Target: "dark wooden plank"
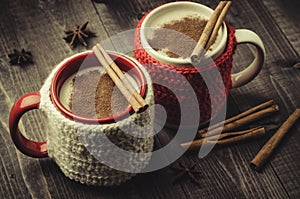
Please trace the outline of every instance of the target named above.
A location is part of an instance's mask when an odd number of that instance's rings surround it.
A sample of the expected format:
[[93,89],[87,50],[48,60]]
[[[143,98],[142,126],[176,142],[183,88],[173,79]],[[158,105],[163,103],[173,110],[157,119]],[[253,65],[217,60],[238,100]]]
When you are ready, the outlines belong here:
[[[270,169],[265,175],[258,175],[249,169],[249,162],[254,153],[255,147],[248,145],[250,146],[236,147],[233,149],[226,149],[221,152],[231,154],[231,157],[216,157],[213,153],[213,158],[208,157],[199,161],[196,156],[192,156],[199,165],[206,164],[203,168],[206,175],[207,179],[218,179],[213,181],[213,185],[204,180],[202,189],[198,189],[197,187],[191,187],[191,184],[185,184],[184,187],[187,198],[212,198],[217,196],[228,197],[247,197],[254,196],[277,197],[287,197],[285,191],[282,187],[281,183],[274,172]],[[212,171],[207,172],[207,170],[211,165],[215,165],[216,159],[220,164],[220,165],[216,165]],[[159,141],[163,144],[168,142],[165,136],[161,136]],[[221,165],[227,170],[227,173],[221,173],[220,166]],[[244,5],[240,5],[233,8],[234,11],[238,11]],[[213,7],[217,2],[206,2]],[[253,9],[251,9],[248,14],[253,16]],[[244,151],[250,152],[246,157]],[[242,55],[247,55],[242,50]],[[261,182],[256,182],[259,177]],[[230,15],[236,15],[236,12],[234,12]],[[237,168],[231,166],[237,164]],[[213,188],[218,186],[217,190]]]
[[[30,2],[26,3],[14,2],[12,5],[8,3],[2,14],[8,16],[7,21],[2,21],[1,25],[10,27],[10,29],[3,29],[5,32],[0,36],[5,40],[5,44],[9,41],[28,40],[27,48],[33,52],[35,64],[24,69],[16,66],[16,67],[9,66],[6,54],[10,52],[14,49],[26,45],[21,42],[16,42],[15,46],[6,46],[9,48],[0,50],[6,53],[3,56],[3,70],[2,77],[10,77],[5,81],[1,81],[1,90],[3,94],[3,105],[1,110],[7,113],[15,100],[26,92],[37,91],[55,64],[72,54],[86,50],[82,46],[73,50],[61,39],[64,35],[65,24],[72,29],[74,20],[84,22],[88,19],[90,22],[89,27],[96,32],[98,36],[95,40],[105,40],[107,36],[93,6],[90,2],[83,5],[80,1],[76,2],[72,2],[58,5],[50,2]],[[18,152],[13,145],[9,137],[7,123],[7,114],[5,118],[1,118],[1,122],[5,125],[5,140],[7,144],[3,144],[1,150],[12,154],[2,157],[12,161],[17,169],[10,172],[14,175],[25,185],[13,183],[8,180],[9,174],[3,174],[6,183],[3,187],[2,198],[51,198],[109,198],[113,197],[120,198],[125,195],[131,198],[152,198],[153,195],[173,195],[166,193],[161,193],[161,187],[142,183],[145,179],[140,177],[136,180],[115,189],[92,187],[81,185],[66,178],[59,169],[54,162],[49,159],[41,160],[32,159]],[[39,122],[41,116],[36,112],[26,114],[23,119],[22,130],[26,129],[27,137],[37,140],[41,140],[46,137],[40,130],[44,129],[42,122]],[[12,168],[5,164],[2,169]],[[134,187],[139,187],[145,191],[141,192]],[[27,34],[20,34],[18,29],[22,29],[22,32]],[[48,36],[40,35],[40,31]],[[151,183],[156,182],[152,177]],[[85,16],[89,14],[94,17]],[[22,196],[17,195],[24,192]],[[63,10],[70,10],[64,13]],[[12,21],[17,21],[11,25]],[[13,186],[17,188],[9,188]],[[177,194],[173,197],[181,195]],[[9,148],[4,147],[8,145]]]
[[[270,197],[270,193],[275,194],[272,196],[276,197],[275,196],[279,197],[281,195],[282,197],[287,196],[284,189],[281,188],[281,183],[279,179],[277,179],[276,174],[271,170],[269,170],[267,175],[261,176],[258,177],[262,178],[263,184],[260,184],[255,180],[258,176],[255,174],[249,178],[245,178],[247,179],[247,183],[245,184],[251,184],[251,186],[247,187],[245,192],[244,188],[246,187],[241,187],[240,184],[235,181],[234,184],[229,185],[229,187],[238,187],[238,191],[236,190],[235,189],[235,193],[229,193],[225,186],[223,189],[218,188],[220,189],[217,190],[221,190],[219,194],[220,195],[228,193],[228,195],[226,196],[234,195],[237,197],[243,197],[250,196],[247,194],[254,195],[259,195],[263,196],[263,195],[267,196],[269,194]],[[241,155],[241,157],[237,158],[236,164],[241,164],[241,162],[243,163],[246,168],[245,172],[252,172],[250,171],[249,171],[248,162],[251,158],[251,154],[246,158]],[[245,150],[244,148],[237,148],[235,152],[232,154],[237,154],[236,151],[243,155],[242,151],[246,151]],[[233,174],[238,172],[234,169],[232,173],[233,178],[239,178],[239,176]],[[225,185],[228,180],[224,180],[228,176],[222,176],[221,182],[223,178],[224,182],[225,183],[220,183]],[[251,191],[256,187],[262,187],[261,191],[258,188],[256,192]],[[253,9],[249,9],[249,16],[253,15]],[[186,192],[190,195],[191,191],[192,190],[187,188]],[[228,163],[228,159],[222,159],[220,160],[225,162],[223,163]],[[247,173],[244,173],[239,170],[238,170],[241,175],[246,175],[247,177]],[[250,152],[252,151],[252,155],[256,154],[252,150],[247,147]],[[273,189],[269,187],[276,186],[278,187],[274,189]],[[203,196],[203,190],[201,190],[201,194],[198,194],[202,196]],[[270,189],[266,192],[265,193],[265,188]],[[235,10],[240,10],[237,6]],[[210,197],[210,195],[205,195],[205,197]],[[209,176],[213,178],[213,174]],[[193,192],[193,196],[197,195]],[[219,174],[220,175],[219,171],[215,172]],[[208,185],[204,187],[207,189]],[[279,191],[275,191],[279,189],[277,188],[281,189]],[[252,147],[253,150],[256,147]],[[243,6],[241,5],[240,5],[241,8]],[[244,158],[244,160],[240,159]],[[208,193],[212,193],[212,191]],[[244,55],[246,55],[245,52]],[[249,159],[248,161],[246,160]],[[207,164],[210,165],[212,164]]]
[[[91,39],[88,48],[98,42],[105,41],[110,37],[135,28],[137,21],[137,15],[168,1],[161,0],[157,1],[136,0],[126,1],[111,0],[106,4],[89,1],[65,1],[58,3],[51,1],[2,1],[0,9],[0,40],[2,44],[0,48],[0,109],[1,113],[0,118],[0,149],[1,153],[0,172],[2,182],[0,186],[0,198],[149,198],[285,198],[289,197],[294,198],[299,194],[299,171],[297,171],[299,152],[299,127],[294,128],[283,142],[281,147],[261,174],[250,170],[249,163],[266,139],[246,143],[229,147],[216,149],[203,159],[199,159],[196,154],[187,154],[181,158],[185,161],[192,161],[197,163],[197,168],[203,170],[203,175],[199,179],[202,183],[201,188],[188,182],[172,186],[173,174],[168,167],[155,172],[138,175],[133,179],[121,186],[113,188],[104,188],[85,186],[70,180],[64,176],[56,164],[50,159],[37,160],[28,157],[18,152],[13,145],[9,136],[7,123],[9,110],[15,100],[25,93],[38,90],[54,66],[63,59],[75,53],[87,50],[83,46],[73,49],[62,39],[64,35],[63,31],[66,27],[71,29],[74,21],[81,23],[89,21],[88,27],[97,33],[98,37]],[[281,116],[262,122],[271,122],[282,121],[299,103],[299,92],[297,92],[297,82],[299,82],[299,71],[290,67],[293,62],[298,59],[299,49],[297,35],[299,28],[292,26],[284,26],[285,13],[278,7],[280,0],[274,2],[266,0],[262,3],[258,1],[235,1],[227,19],[235,28],[248,28],[256,31],[267,45],[268,56],[265,68],[256,80],[245,86],[232,91],[232,97],[229,101],[228,112],[232,114],[245,109],[272,98],[276,100],[282,109]],[[37,140],[45,139],[45,120],[42,115],[35,111],[31,114],[27,114],[22,121],[21,127],[26,130],[28,137]],[[8,64],[7,54],[14,48],[25,47],[33,52],[35,64],[26,68],[13,67]],[[246,65],[248,61],[245,57],[251,56],[251,51],[246,46],[237,51],[236,66]],[[168,142],[174,132],[166,129],[158,136],[157,143],[162,145]],[[117,40],[113,42],[112,49],[122,49],[123,41]],[[197,1],[215,7],[218,1]],[[133,42],[129,40],[128,45]]]
[[[54,163],[50,164],[45,164],[41,167],[39,161],[28,157],[16,151],[9,136],[7,123],[9,110],[15,100],[25,93],[39,90],[45,79],[55,65],[65,58],[77,52],[86,50],[82,47],[77,48],[73,51],[69,45],[63,41],[65,25],[69,28],[73,28],[73,21],[84,22],[95,15],[95,10],[90,2],[83,4],[79,2],[76,4],[56,4],[50,2],[28,1],[24,2],[20,1],[5,1],[1,7],[1,41],[4,45],[1,45],[1,81],[1,112],[7,114],[1,115],[1,133],[3,145],[1,145],[1,158],[6,158],[2,161],[1,170],[7,172],[3,174],[5,185],[1,194],[1,198],[59,198],[61,197],[68,198],[70,193],[75,192],[74,197],[80,198],[80,192],[76,193],[76,188],[69,189],[69,186],[65,186],[66,178],[59,170],[46,177],[43,170],[47,170],[49,166],[54,168]],[[32,114],[26,114],[21,124],[22,130],[26,129],[27,137],[37,140],[45,139],[44,124],[41,120],[41,116],[37,113]],[[13,48],[20,48],[24,47],[32,52],[35,64],[25,68],[21,68],[17,66],[9,66],[8,61],[7,54],[11,52]],[[105,37],[101,26],[92,26],[91,24],[90,28],[99,33],[99,38]],[[64,12],[63,10],[71,8],[70,12]],[[74,11],[78,13],[83,12],[79,15],[72,14]]]
[[[7,53],[11,52],[13,48],[18,48],[20,45],[28,47],[27,41],[25,37],[22,37],[24,28],[23,26],[18,27],[16,24],[18,19],[9,8],[13,9],[15,5],[9,4],[9,2],[5,2],[1,8],[2,12],[1,13],[1,39],[4,45],[1,45],[1,55],[3,60],[1,68],[1,99],[1,112],[4,113],[9,113],[9,110],[16,98],[27,92],[38,89],[40,85],[38,83],[42,81],[40,73],[33,67],[31,68],[22,69],[18,67],[10,67],[7,61]],[[5,114],[1,116],[2,131],[1,133],[3,144],[1,147],[1,157],[4,158],[2,168],[6,170],[8,179],[6,182],[10,184],[12,190],[8,190],[1,192],[2,198],[28,198],[32,196],[40,197],[39,192],[40,193],[47,198],[48,193],[47,186],[42,186],[45,184],[45,180],[40,171],[37,160],[28,161],[28,157],[21,155],[13,146],[9,136],[7,123],[8,119],[8,114]],[[36,190],[32,191],[32,186],[37,178],[39,179],[36,183]],[[28,129],[37,128],[38,123],[28,126]],[[29,177],[34,174],[34,179]],[[33,172],[28,168],[33,168],[34,172]],[[23,86],[25,84],[28,86]],[[38,136],[42,134],[37,134]]]
[[[283,6],[272,1],[256,2],[249,1],[249,5],[246,4],[242,7],[246,10],[257,10],[255,17],[250,19],[247,25],[257,31],[266,45],[267,55],[266,63],[262,72],[254,81],[243,87],[233,90],[232,94],[239,107],[250,107],[264,99],[274,99],[279,105],[281,109],[280,116],[271,119],[270,122],[276,123],[277,122],[282,123],[296,107],[300,107],[299,100],[298,84],[300,76],[300,71],[292,67],[295,62],[299,59],[299,50],[298,45],[294,38],[299,36],[300,28],[291,22],[289,17],[288,10],[282,10],[277,6]],[[288,196],[292,198],[299,196],[299,172],[292,169],[298,167],[300,154],[296,149],[299,145],[299,125],[293,129],[283,141],[271,160],[270,164],[265,169],[262,173],[267,172],[267,170],[273,170],[280,180]],[[253,150],[258,151],[265,141],[263,139],[257,147],[257,149],[253,148]],[[264,25],[263,29],[258,27]],[[289,2],[284,2],[285,6]],[[241,27],[245,23],[240,23]],[[236,62],[238,64],[243,62]]]
[[300,7],[300,3],[299,1],[289,0],[285,1],[281,0],[272,1],[268,0],[264,0],[263,2],[273,19],[277,23],[281,30],[298,54],[299,56],[300,50],[300,42],[298,38],[299,38],[300,34],[299,22],[300,14],[298,8]]
[[105,40],[100,41],[104,44],[105,49],[110,50],[121,52],[125,54],[132,54],[133,49],[133,45],[134,31],[136,26],[138,22],[138,17],[144,13],[149,11],[149,10],[169,1],[162,0],[156,1],[140,1],[136,0],[132,1],[122,1],[114,0],[112,1],[108,1],[105,4],[101,3],[93,3],[96,9],[100,20],[103,24],[106,31],[109,36],[110,37]]

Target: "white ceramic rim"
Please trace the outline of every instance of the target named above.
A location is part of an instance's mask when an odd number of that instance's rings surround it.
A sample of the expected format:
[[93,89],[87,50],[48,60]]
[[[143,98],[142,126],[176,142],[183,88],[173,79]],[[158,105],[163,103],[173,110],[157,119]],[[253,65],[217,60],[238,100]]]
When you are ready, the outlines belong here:
[[[204,9],[205,11],[210,13],[210,15],[208,16],[203,15],[203,17],[209,18],[213,11],[212,9],[206,6],[199,3],[193,2],[183,1],[181,2],[172,2],[164,4],[152,10],[144,19],[141,25],[140,30],[140,38],[142,46],[146,51],[149,54],[154,58],[164,63],[180,66],[190,64],[191,62],[189,58],[185,59],[171,58],[167,56],[165,56],[153,49],[148,42],[145,36],[145,30],[150,27],[148,26],[147,25],[156,14],[158,14],[166,9],[170,9],[170,7],[175,6],[192,6],[197,9],[202,10]],[[213,59],[215,59],[221,55],[224,51],[226,46],[227,36],[227,28],[225,23],[224,21],[222,25],[220,28],[218,33],[218,37],[222,36],[218,45],[213,48],[209,53],[209,56],[206,52],[206,57],[210,56]],[[188,16],[190,15],[185,15]]]

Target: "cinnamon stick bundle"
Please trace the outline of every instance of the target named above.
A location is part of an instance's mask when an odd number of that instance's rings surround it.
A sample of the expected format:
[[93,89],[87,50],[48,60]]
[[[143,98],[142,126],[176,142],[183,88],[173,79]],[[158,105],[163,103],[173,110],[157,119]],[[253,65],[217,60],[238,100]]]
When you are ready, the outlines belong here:
[[211,127],[200,130],[198,132],[201,137],[204,137],[216,135],[220,133],[221,132],[232,131],[232,130],[237,128],[251,123],[265,117],[270,115],[275,112],[279,111],[279,108],[272,99],[271,101],[269,101],[254,107],[242,113],[228,119],[223,122],[218,123],[214,125]]
[[220,146],[232,144],[242,141],[245,141],[251,139],[257,138],[265,135],[266,131],[264,127],[256,127],[251,129],[243,131],[235,132],[228,132],[220,135],[217,135],[201,139],[194,141],[181,144],[181,147],[190,151],[193,150],[199,150],[201,146],[206,145],[215,145]]
[[282,125],[269,140],[262,148],[250,163],[251,168],[257,170],[261,169],[263,165],[264,165],[271,155],[282,139],[288,131],[296,122],[299,119],[300,115],[300,109],[296,109]]
[[252,138],[256,138],[265,135],[266,131],[264,127],[257,127],[247,130],[235,132],[231,132],[235,129],[244,126],[278,111],[279,109],[278,105],[275,104],[274,100],[271,100],[251,108],[237,115],[227,119],[223,122],[218,123],[208,128],[203,129],[198,131],[198,133],[201,137],[201,139],[181,144],[181,148],[182,147],[186,149],[191,150],[199,149],[203,144],[220,145],[232,144],[242,140],[246,140]]
[[142,112],[148,108],[148,104],[146,102],[136,90],[130,81],[119,68],[116,64],[102,47],[100,44],[96,44],[92,49],[97,58],[102,65],[106,70],[107,74],[109,75],[120,91],[133,108],[135,112],[139,112],[138,113]]
[[198,42],[195,47],[191,55],[191,61],[194,63],[199,63],[204,55],[205,51],[207,51],[213,43],[217,37],[218,31],[222,24],[231,4],[231,1],[220,1],[220,2],[214,11],[212,15],[208,21],[205,27],[203,32],[200,37]]

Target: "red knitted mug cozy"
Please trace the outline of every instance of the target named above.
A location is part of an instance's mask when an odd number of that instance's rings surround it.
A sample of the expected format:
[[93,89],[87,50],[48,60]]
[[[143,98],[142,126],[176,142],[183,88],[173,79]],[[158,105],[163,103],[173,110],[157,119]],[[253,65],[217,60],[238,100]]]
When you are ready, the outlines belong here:
[[[233,57],[236,47],[235,29],[228,25],[227,24],[228,35],[226,47],[223,53],[218,58],[214,60],[214,64],[208,64],[207,66],[196,69],[190,66],[184,67],[178,67],[163,63],[156,60],[149,55],[142,46],[140,39],[140,27],[146,15],[139,21],[136,28],[134,40],[134,56],[148,71],[154,83],[157,82],[163,82],[164,86],[156,84],[153,85],[155,96],[155,103],[160,104],[164,107],[167,113],[167,123],[173,125],[180,125],[181,111],[179,104],[185,100],[190,101],[191,96],[184,95],[184,89],[185,91],[187,81],[180,81],[179,76],[184,76],[188,81],[194,90],[198,101],[200,113],[200,119],[199,124],[209,120],[221,110],[224,106],[231,87],[231,73]],[[212,70],[216,65],[222,77],[223,82],[217,81],[218,78],[212,76]],[[184,108],[191,111],[188,117],[193,118],[195,117],[193,111],[196,107],[191,106]],[[214,89],[209,93],[207,86],[207,84],[211,85]],[[202,76],[206,76],[205,81],[203,80]],[[210,105],[214,104],[213,110]],[[178,96],[179,93],[183,93],[183,95]],[[169,88],[172,88],[172,92]],[[222,92],[218,92],[222,89]],[[173,95],[176,93],[177,96]]]

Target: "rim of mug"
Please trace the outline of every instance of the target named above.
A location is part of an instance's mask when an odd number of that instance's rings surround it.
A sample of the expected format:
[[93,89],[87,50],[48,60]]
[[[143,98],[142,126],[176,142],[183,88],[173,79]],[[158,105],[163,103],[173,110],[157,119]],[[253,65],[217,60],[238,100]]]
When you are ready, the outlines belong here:
[[[72,112],[61,103],[60,96],[60,92],[61,88],[64,82],[72,75],[79,71],[70,67],[70,65],[74,59],[84,60],[88,55],[92,55],[94,53],[91,51],[87,51],[78,53],[66,59],[58,64],[59,68],[55,73],[53,78],[51,82],[50,91],[50,97],[52,102],[61,113],[68,118],[74,121],[79,122],[90,124],[98,123],[99,124],[110,124],[120,120],[127,117],[129,113],[131,116],[134,112],[133,108],[129,104],[129,107],[124,111],[116,115],[111,116],[103,118],[89,118],[77,115]],[[139,64],[130,57],[116,52],[110,51],[108,53],[112,58],[116,62],[120,62],[118,66],[126,68],[125,70],[129,70],[133,69],[134,75],[133,79],[138,79],[139,86],[140,90],[140,95],[144,98],[146,97],[147,87],[147,83],[145,75],[139,67]],[[67,71],[73,71],[71,74]],[[92,68],[94,66],[87,66]]]
[[[214,10],[202,4],[196,2],[182,1],[178,1],[176,2],[172,2],[166,3],[160,6],[155,8],[148,13],[143,20],[139,32],[140,30],[140,38],[142,46],[146,51],[148,53],[153,57],[156,59],[165,63],[176,65],[180,66],[183,65],[191,64],[191,60],[187,58],[179,58],[181,59],[176,58],[172,58],[164,55],[160,53],[153,49],[147,40],[145,34],[146,36],[145,30],[150,27],[145,26],[155,15],[159,13],[163,10],[173,6],[183,5],[187,5],[195,7],[195,6],[200,9],[203,9],[211,15],[212,14]],[[217,46],[216,46],[210,52],[209,57],[213,59],[215,59],[221,55],[225,49],[226,45],[227,35],[227,28],[225,22],[223,22],[222,25],[219,30],[218,34],[222,33],[223,36],[222,36],[220,41]],[[206,53],[205,57],[209,56],[207,54]],[[205,16],[203,17],[207,17],[209,16]]]

